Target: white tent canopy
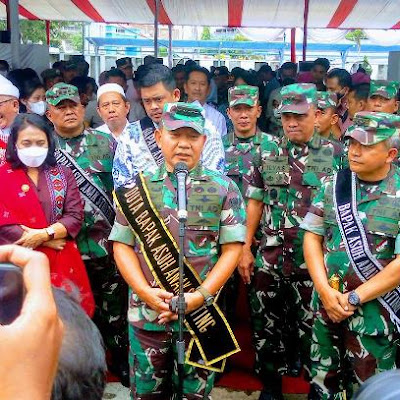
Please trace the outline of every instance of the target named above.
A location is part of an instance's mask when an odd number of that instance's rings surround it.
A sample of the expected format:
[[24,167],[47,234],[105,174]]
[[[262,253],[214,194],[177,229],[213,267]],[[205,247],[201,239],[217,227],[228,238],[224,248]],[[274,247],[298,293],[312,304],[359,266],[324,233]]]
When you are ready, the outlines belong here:
[[[400,0],[266,0],[160,0],[159,24],[212,26],[253,27],[288,28],[303,27],[306,15],[309,28],[334,28],[347,29],[356,28],[379,29],[400,29]],[[62,20],[96,22],[150,24],[154,22],[154,16],[157,0],[19,0],[19,13],[21,18],[48,20]],[[6,18],[6,8],[4,1],[0,1],[0,18]]]

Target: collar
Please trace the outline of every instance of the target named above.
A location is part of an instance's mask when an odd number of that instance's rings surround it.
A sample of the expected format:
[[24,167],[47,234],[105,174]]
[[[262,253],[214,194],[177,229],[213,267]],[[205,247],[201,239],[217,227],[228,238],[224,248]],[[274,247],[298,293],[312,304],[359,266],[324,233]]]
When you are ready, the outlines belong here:
[[[167,176],[174,177],[173,173],[167,171],[165,161],[161,166],[157,168],[156,172],[154,173],[150,179],[150,181],[155,182],[163,181],[165,180]],[[204,169],[200,161],[196,166],[196,167],[189,171],[189,177],[194,180],[208,181],[210,179],[209,178],[205,173]]]
[[229,131],[228,136],[229,144],[230,142],[233,146],[240,142],[240,139],[244,139],[248,141],[248,142],[252,141],[253,143],[257,145],[261,144],[263,132],[257,126],[255,135],[251,136],[247,138],[240,138],[235,134],[234,130]]
[[[310,148],[317,149],[321,148],[323,142],[323,138],[314,130],[314,132],[310,140],[303,145],[306,146]],[[285,136],[281,139],[281,144],[283,148],[287,148],[290,146],[300,146],[292,142]]]
[[[372,193],[370,193],[367,199],[360,199],[360,203],[373,200],[380,198],[382,194],[387,194],[395,196],[397,191],[396,186],[395,179],[393,179],[395,173],[397,168],[392,165],[386,177],[382,180],[376,184],[376,190]],[[357,176],[357,182],[360,183],[360,181]]]

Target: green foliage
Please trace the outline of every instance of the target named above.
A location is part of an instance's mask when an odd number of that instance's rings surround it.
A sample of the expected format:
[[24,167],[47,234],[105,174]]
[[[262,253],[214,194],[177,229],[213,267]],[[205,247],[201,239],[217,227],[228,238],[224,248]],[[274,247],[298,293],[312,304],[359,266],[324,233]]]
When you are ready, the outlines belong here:
[[[63,40],[70,43],[76,51],[82,51],[82,23],[63,21],[57,22],[55,21],[50,23],[50,46],[61,48]],[[46,25],[45,21],[40,21],[20,20],[19,23],[20,33],[21,39],[24,44],[30,43],[41,44],[46,44]],[[6,21],[0,21],[0,30],[6,30]],[[76,32],[72,32],[65,29],[73,27],[76,28]]]
[[371,75],[372,71],[372,68],[370,64],[367,56],[364,56],[363,63],[361,64],[362,66],[365,70],[368,75]]
[[350,32],[346,34],[345,38],[348,40],[353,41],[356,43],[358,50],[359,52],[361,48],[361,42],[363,39],[367,39],[367,37],[363,30],[361,29],[355,29]]
[[203,29],[201,36],[201,39],[204,40],[211,40],[211,35],[210,28],[206,26]]
[[249,39],[242,34],[240,33],[236,33],[233,39],[235,41],[249,41]]

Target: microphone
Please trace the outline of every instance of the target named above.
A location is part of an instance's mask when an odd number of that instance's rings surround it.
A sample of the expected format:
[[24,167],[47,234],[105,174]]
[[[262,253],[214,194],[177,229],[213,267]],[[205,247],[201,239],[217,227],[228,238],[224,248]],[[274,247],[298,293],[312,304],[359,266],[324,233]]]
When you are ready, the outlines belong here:
[[176,177],[178,185],[177,192],[178,214],[178,218],[180,222],[187,222],[187,198],[186,185],[186,181],[188,174],[188,168],[186,162],[178,162],[174,168],[174,173]]

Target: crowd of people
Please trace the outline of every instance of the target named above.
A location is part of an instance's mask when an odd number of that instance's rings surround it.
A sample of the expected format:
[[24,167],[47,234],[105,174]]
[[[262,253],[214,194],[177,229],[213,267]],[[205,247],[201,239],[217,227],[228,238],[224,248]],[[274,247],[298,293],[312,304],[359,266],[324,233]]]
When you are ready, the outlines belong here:
[[[57,62],[39,75],[31,68],[10,70],[8,63],[0,59],[0,246],[0,260],[6,257],[33,272],[31,263],[49,263],[38,272],[38,279],[29,290],[43,291],[42,300],[48,303],[52,284],[61,321],[53,316],[47,337],[61,337],[62,323],[72,327],[70,335],[64,334],[59,366],[49,354],[46,366],[53,371],[39,381],[35,390],[52,390],[52,399],[101,399],[106,370],[102,339],[108,354],[108,367],[131,391],[131,399],[169,399],[181,391],[185,399],[209,398],[217,371],[221,372],[228,357],[241,350],[234,335],[240,279],[245,285],[256,359],[254,370],[263,384],[260,400],[282,400],[282,375],[301,376],[310,382],[309,400],[351,399],[355,382],[359,384],[379,372],[395,369],[399,362],[396,343],[400,321],[400,175],[397,156],[400,148],[399,82],[372,80],[361,67],[353,76],[345,69],[331,68],[328,59],[316,58],[309,72],[300,72],[296,63],[286,62],[276,71],[266,63],[257,71],[221,66],[208,70],[191,60],[170,69],[148,55],[135,72],[130,57],[118,59],[115,67],[92,79],[84,56],[72,56],[70,60]],[[184,252],[186,318],[185,327],[186,360],[182,369],[177,363],[176,341],[178,334],[177,313],[173,306],[179,288],[178,252]],[[184,248],[179,248],[179,222],[175,165],[183,161],[189,170],[186,186],[188,199]],[[19,398],[11,378],[7,398]],[[78,346],[87,348],[83,358]],[[29,287],[35,278],[28,275]]]

